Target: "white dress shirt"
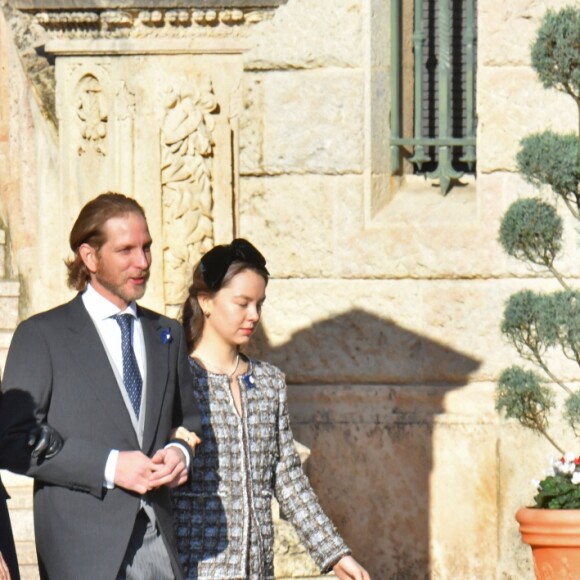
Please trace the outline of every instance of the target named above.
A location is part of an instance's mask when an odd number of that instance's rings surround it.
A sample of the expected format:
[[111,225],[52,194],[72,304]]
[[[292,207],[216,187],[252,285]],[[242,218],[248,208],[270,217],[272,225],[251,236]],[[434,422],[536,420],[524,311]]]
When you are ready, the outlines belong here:
[[[137,314],[136,302],[131,302],[126,309],[122,311],[88,284],[82,296],[83,303],[98,332],[118,382],[119,388],[138,438],[139,442],[142,443],[143,437],[146,403],[146,358],[144,337],[141,322]],[[123,364],[121,342],[121,330],[113,315],[122,314],[129,314],[134,317],[132,338],[133,342],[133,347],[143,384],[139,417],[137,417],[131,404],[123,382]],[[114,480],[119,450],[111,450],[106,463],[104,478],[104,487],[110,489],[114,488]],[[189,455],[180,444],[168,444],[181,448],[185,456],[187,467],[189,467]]]
[[[118,382],[121,393],[140,442],[143,434],[146,385],[145,347],[141,323],[137,315],[136,305],[134,301],[123,311],[95,290],[89,283],[82,297],[84,305],[95,326],[100,337]],[[127,404],[128,398],[123,382],[123,365],[121,343],[121,330],[113,315],[124,313],[132,315],[135,319],[133,325],[133,347],[143,383],[139,420],[136,416],[131,404]],[[104,486],[109,489],[114,488],[114,479],[119,450],[111,450],[106,463],[104,478]]]

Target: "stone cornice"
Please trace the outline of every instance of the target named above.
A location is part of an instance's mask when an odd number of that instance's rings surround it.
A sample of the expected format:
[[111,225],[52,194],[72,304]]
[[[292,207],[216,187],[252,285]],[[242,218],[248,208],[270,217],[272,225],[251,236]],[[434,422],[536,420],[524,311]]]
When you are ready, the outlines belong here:
[[287,2],[287,0],[192,0],[188,2],[181,0],[119,0],[115,1],[103,0],[10,0],[7,4],[18,10],[35,12],[52,11],[92,11],[141,10],[160,10],[164,9],[189,10],[201,10],[214,9],[225,10],[235,8],[244,10],[253,9],[273,9]]
[[14,10],[31,15],[38,24],[48,31],[73,36],[170,36],[181,35],[185,29],[192,27],[202,27],[208,29],[218,29],[224,25],[228,27],[249,24],[271,17],[276,9],[288,0],[193,0],[186,2],[178,0],[10,0],[6,3]]
[[271,10],[253,10],[249,13],[236,8],[220,10],[214,9],[196,10],[164,9],[131,11],[127,10],[83,11],[42,11],[35,14],[36,22],[48,30],[70,30],[79,33],[95,30],[114,32],[129,31],[133,29],[147,35],[147,31],[170,35],[193,25],[214,27],[220,24],[233,25],[240,25],[246,22],[258,21],[271,14]]

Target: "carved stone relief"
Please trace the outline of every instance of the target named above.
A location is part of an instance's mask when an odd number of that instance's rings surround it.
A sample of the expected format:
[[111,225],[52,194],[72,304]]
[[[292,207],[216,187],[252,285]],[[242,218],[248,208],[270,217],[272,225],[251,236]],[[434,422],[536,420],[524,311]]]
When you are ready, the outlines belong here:
[[116,152],[113,147],[115,143],[115,110],[113,104],[115,100],[114,83],[111,78],[110,63],[103,59],[94,59],[89,62],[84,62],[80,59],[72,59],[61,69],[58,82],[62,82],[62,91],[57,91],[56,110],[59,123],[62,186],[65,182],[71,196],[64,205],[74,207],[85,202],[93,195],[94,191],[104,191],[109,187],[111,170]]
[[77,116],[80,122],[80,131],[81,143],[78,149],[79,156],[82,156],[90,150],[94,150],[98,155],[106,155],[106,149],[105,142],[107,135],[107,129],[108,117],[106,100],[102,93],[102,88],[98,79],[90,73],[81,78],[78,84],[77,111],[76,109]]
[[129,40],[55,40],[47,45],[47,54],[56,55],[57,103],[60,150],[60,178],[59,197],[63,212],[63,230],[67,231],[81,206],[96,195],[105,191],[118,191],[136,198],[145,209],[153,241],[153,262],[146,306],[175,315],[181,305],[190,280],[192,267],[202,254],[215,244],[230,242],[235,233],[238,178],[237,148],[241,77],[243,72],[242,43],[238,41],[192,44],[186,41]]
[[162,162],[161,173],[164,241],[165,295],[166,304],[181,304],[190,277],[191,267],[205,251],[211,248],[214,242],[213,222],[212,173],[211,164],[214,142],[212,136],[215,124],[212,114],[219,107],[209,78],[203,78],[183,86],[170,89],[167,95],[161,134]]

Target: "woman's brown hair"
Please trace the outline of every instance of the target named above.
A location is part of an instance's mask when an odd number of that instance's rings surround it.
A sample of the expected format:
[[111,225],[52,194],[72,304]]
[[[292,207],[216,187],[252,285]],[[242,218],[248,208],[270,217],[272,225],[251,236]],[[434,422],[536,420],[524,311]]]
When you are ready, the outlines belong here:
[[238,239],[226,246],[217,246],[204,255],[200,261],[193,269],[193,279],[188,291],[188,296],[183,306],[182,313],[182,321],[188,352],[192,352],[203,331],[205,318],[198,299],[198,295],[207,295],[212,297],[230,282],[234,276],[245,270],[251,270],[262,276],[267,285],[269,278],[269,273],[266,267],[266,262],[262,255],[246,240]]

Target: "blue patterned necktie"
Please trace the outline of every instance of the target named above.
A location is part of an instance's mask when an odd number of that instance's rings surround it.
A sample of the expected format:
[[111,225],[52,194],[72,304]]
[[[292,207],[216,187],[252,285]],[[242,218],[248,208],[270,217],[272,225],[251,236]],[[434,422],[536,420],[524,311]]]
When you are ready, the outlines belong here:
[[122,355],[123,361],[123,380],[128,396],[137,418],[139,417],[142,389],[142,380],[133,348],[132,343],[133,316],[129,314],[117,314],[112,317],[118,323],[121,330]]

